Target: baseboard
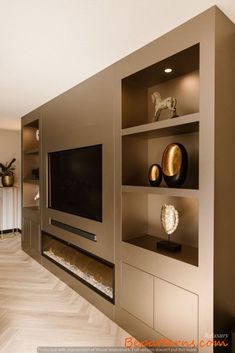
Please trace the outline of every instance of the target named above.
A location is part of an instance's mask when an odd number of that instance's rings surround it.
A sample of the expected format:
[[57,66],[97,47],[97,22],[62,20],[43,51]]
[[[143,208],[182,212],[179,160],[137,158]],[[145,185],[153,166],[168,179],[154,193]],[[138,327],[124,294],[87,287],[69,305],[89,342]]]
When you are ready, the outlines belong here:
[[[7,229],[8,230],[2,230],[1,232],[2,234],[6,234],[13,233],[13,229]],[[14,229],[17,233],[18,232],[21,233],[21,229],[17,228]]]

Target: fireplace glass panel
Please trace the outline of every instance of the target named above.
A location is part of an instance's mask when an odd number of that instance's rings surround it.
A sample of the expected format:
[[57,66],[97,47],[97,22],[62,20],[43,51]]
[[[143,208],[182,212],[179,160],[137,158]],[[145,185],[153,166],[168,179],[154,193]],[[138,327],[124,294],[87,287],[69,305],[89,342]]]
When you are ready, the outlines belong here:
[[114,295],[113,285],[114,281],[114,265],[95,256],[77,247],[44,232],[42,234],[42,254],[47,258],[71,274],[90,287],[104,296],[111,301],[113,301]]

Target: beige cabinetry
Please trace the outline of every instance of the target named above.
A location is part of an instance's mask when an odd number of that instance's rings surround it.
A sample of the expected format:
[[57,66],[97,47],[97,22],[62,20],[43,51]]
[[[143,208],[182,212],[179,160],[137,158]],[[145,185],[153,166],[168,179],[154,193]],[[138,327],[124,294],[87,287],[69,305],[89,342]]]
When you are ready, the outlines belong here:
[[32,220],[30,216],[23,216],[22,237],[22,247],[25,252],[26,252],[35,259],[39,261],[40,261],[40,251],[41,245],[40,247],[41,238],[40,227],[40,223],[36,221]]
[[[190,292],[172,284],[155,277],[154,280],[154,329],[159,332],[164,336],[176,340],[186,341],[190,344],[193,340],[196,344],[198,340],[198,296]],[[174,325],[170,324],[174,322]]]
[[[114,93],[114,71],[112,67],[106,69],[49,102],[42,107],[42,141],[42,207],[41,211],[42,219],[42,230],[87,252],[113,264],[114,260],[114,178],[114,135],[113,105]],[[53,209],[48,206],[48,153],[92,146],[94,145],[102,145],[102,177],[103,181],[102,198],[102,222],[95,221],[87,218]],[[42,257],[42,264],[57,275],[105,313],[112,318],[114,314],[114,305],[92,289],[79,281],[43,256]],[[95,236],[95,241],[81,235],[84,233],[90,233]],[[80,230],[76,232],[70,230]]]
[[[200,128],[203,115],[201,76],[203,65],[200,55],[202,51],[200,39],[192,36],[191,40],[182,36],[176,47],[171,47],[167,56],[164,50],[168,41],[173,41],[178,35],[176,31],[163,39],[155,42],[131,55],[135,58],[135,69],[131,57],[122,60],[118,66],[121,83],[119,90],[121,105],[120,115],[121,125],[121,197],[120,201],[121,219],[120,231],[121,239],[117,237],[117,290],[123,300],[117,303],[117,315],[122,324],[129,314],[147,325],[143,335],[152,335],[152,340],[158,336],[173,340],[193,340],[198,343],[198,299],[200,283],[205,283],[202,275],[200,279],[199,246],[201,237],[199,219],[201,202],[200,197],[200,190],[202,183],[200,176],[201,145]],[[153,163],[161,164],[163,152],[168,145],[175,142],[182,144],[186,149],[188,156],[188,168],[187,177],[183,185],[177,188],[169,188],[164,181],[157,187],[150,186],[148,179],[148,170]],[[173,204],[179,212],[180,223],[173,239],[182,245],[182,251],[176,252],[157,250],[157,241],[166,238],[160,220],[161,207],[165,204]],[[174,96],[178,100],[177,112],[179,116],[169,120],[169,111],[163,111],[158,122],[153,120],[154,113],[150,95],[157,90],[163,98]],[[190,277],[190,271],[196,273],[197,280],[194,284]],[[172,74],[166,74],[163,70],[168,67],[172,67]],[[139,328],[133,333],[139,336]]]
[[122,266],[122,285],[121,304],[124,309],[129,312],[137,318],[141,320],[151,327],[153,326],[153,299],[154,277],[149,274],[139,270],[127,264],[123,263]]
[[31,246],[31,239],[30,232],[31,234],[30,227],[30,223],[31,223],[29,218],[23,217],[22,218],[22,248],[25,252],[29,253]]
[[[233,228],[235,183],[234,141],[235,131],[233,102],[235,87],[234,65],[235,61],[235,26],[216,6],[212,8],[126,57],[27,115],[22,119],[23,157],[23,249],[36,258],[40,252],[40,228],[58,239],[78,247],[115,265],[115,303],[109,302],[43,256],[42,264],[62,279],[138,339],[154,339],[163,338],[201,341],[216,333],[229,332],[235,316],[235,282],[226,278],[233,278],[235,265]],[[102,143],[103,201],[103,222],[97,222],[48,207],[48,153],[88,146]],[[188,152],[188,167],[187,178],[181,187],[169,188],[163,180],[159,187],[151,187],[148,181],[148,169],[154,163],[161,164],[162,155],[167,145],[174,142],[182,144]],[[167,238],[161,226],[160,215],[161,207],[165,204],[173,204],[179,212],[179,225],[173,236],[174,240],[182,245],[181,251],[173,253],[156,249],[157,241]],[[177,99],[177,117],[170,118],[168,109],[162,112],[158,121],[153,121],[154,111],[151,94],[158,91],[163,98],[172,97]],[[77,234],[74,229],[95,235],[95,241]],[[213,346],[199,348],[199,352],[213,352]],[[37,128],[42,136],[39,142],[34,139]],[[39,167],[39,179],[31,178]],[[33,199],[40,190],[40,202]],[[173,72],[166,74],[165,69],[171,67]]]
[[[119,135],[116,139],[116,244],[116,318],[118,323],[135,336],[141,339],[157,339],[162,337],[172,340],[195,340],[199,351],[213,352],[213,346],[200,347],[200,341],[215,333],[230,332],[235,315],[235,307],[232,303],[231,293],[235,294],[234,284],[225,281],[223,270],[233,276],[234,259],[229,234],[233,229],[231,212],[234,208],[231,193],[235,192],[234,183],[229,182],[229,175],[235,171],[230,149],[235,133],[235,123],[231,124],[232,114],[232,94],[235,90],[235,79],[230,73],[235,61],[235,25],[215,7],[214,7],[116,63],[116,75],[118,79],[116,85],[116,130]],[[157,187],[150,186],[148,179],[148,171],[150,166],[155,163],[161,164],[163,152],[167,145],[174,142],[182,144],[186,148],[188,155],[188,168],[187,177],[183,185],[177,188],[169,188],[164,181]],[[179,212],[179,225],[172,238],[183,246],[180,252],[174,253],[157,249],[157,241],[166,238],[160,219],[161,206],[165,204],[173,204]],[[157,90],[163,98],[174,96],[177,100],[177,111],[179,116],[169,120],[169,110],[162,111],[159,121],[153,121],[154,106],[151,100],[151,94]],[[164,73],[166,68],[172,68],[171,74]],[[226,262],[221,252],[222,247],[226,255]],[[226,163],[232,168],[226,171]],[[148,279],[147,291],[144,284]],[[143,302],[139,300],[142,292]],[[154,283],[152,290],[150,283]],[[231,301],[226,299],[227,294]]]
[[122,282],[121,307],[129,314],[140,320],[152,329],[154,329],[164,337],[172,340],[191,343],[194,341],[196,346],[198,339],[198,296],[193,293],[173,284],[163,280],[123,262],[122,267]]
[[41,143],[40,128],[41,124],[40,111],[36,110],[25,117],[22,121],[22,246],[23,250],[38,261],[40,261],[41,256],[40,235],[41,224],[40,203],[40,184],[41,162],[40,152],[41,150]]

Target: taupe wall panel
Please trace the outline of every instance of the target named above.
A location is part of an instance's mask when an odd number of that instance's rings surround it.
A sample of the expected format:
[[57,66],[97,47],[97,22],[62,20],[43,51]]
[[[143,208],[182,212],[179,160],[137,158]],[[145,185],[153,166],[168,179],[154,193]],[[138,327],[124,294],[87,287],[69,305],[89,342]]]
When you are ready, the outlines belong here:
[[153,276],[145,272],[139,270],[127,264],[123,263],[122,266],[122,291],[121,304],[124,309],[148,325],[148,326],[153,327],[153,316],[154,300],[153,296],[154,278]]
[[155,288],[154,295],[154,328],[163,335],[173,340],[178,340],[190,342],[198,342],[198,296],[190,292],[158,278],[154,278],[154,284]]
[[[200,42],[200,53],[199,78],[200,82],[199,103],[200,124],[199,151],[199,219],[198,232],[199,254],[199,266],[191,270],[187,264],[155,256],[140,248],[130,251],[130,246],[125,244],[120,245],[121,227],[119,210],[116,210],[116,284],[117,299],[116,304],[116,318],[123,326],[127,315],[122,310],[119,300],[122,291],[121,284],[121,262],[125,261],[146,271],[185,288],[193,291],[200,296],[198,312],[200,317],[199,332],[199,338],[205,339],[205,333],[213,333],[213,257],[214,235],[214,152],[214,92],[215,76],[214,72],[215,28],[215,14],[218,9],[214,7],[135,52],[118,62],[116,66],[116,75],[121,79],[194,45]],[[122,207],[119,193],[121,182],[118,166],[117,165],[116,176],[116,189],[117,193],[116,204],[117,208]],[[116,105],[121,103],[121,87],[117,82],[116,89]],[[116,161],[120,161],[121,141],[117,137]],[[121,109],[116,108],[117,119],[122,122]],[[212,352],[214,348],[207,348],[205,352]],[[117,132],[120,127],[120,123],[116,122]],[[134,333],[135,328],[130,326]],[[140,338],[145,338],[143,334]]]
[[[216,79],[217,83],[215,93],[215,111],[216,115],[215,134],[215,205],[215,256],[214,260],[215,286],[214,290],[215,296],[215,328],[216,332],[228,332],[235,323],[235,257],[234,253],[235,245],[234,222],[235,202],[235,184],[234,180],[235,170],[235,155],[234,150],[235,128],[234,102],[235,94],[235,26],[223,13],[218,11],[216,14],[216,22],[217,26],[216,35]],[[232,277],[230,274],[232,270]]]
[[[114,153],[113,98],[113,68],[109,68],[94,76],[46,104],[43,108],[43,150],[42,154],[43,162],[43,229],[51,233],[69,241],[95,254],[114,263],[114,195],[113,191],[114,185]],[[103,223],[98,222],[47,208],[47,153],[49,152],[74,148],[92,145],[103,144]],[[49,224],[50,217],[66,224],[88,231],[97,235],[97,244],[91,241],[65,231]]]
[[[204,340],[213,335],[215,314],[215,328],[226,333],[235,317],[235,280],[231,276],[235,267],[233,226],[235,185],[234,180],[235,169],[234,148],[235,125],[234,120],[234,102],[235,82],[234,73],[235,53],[230,50],[234,45],[234,26],[216,7],[212,8],[135,52],[46,104],[24,118],[25,125],[40,112],[41,120],[42,168],[42,226],[44,230],[81,247],[116,264],[115,320],[138,339],[151,339],[160,337],[156,330],[166,331],[167,323],[155,320],[155,330],[151,329],[152,323],[150,314],[145,317],[136,303],[132,303],[133,295],[131,287],[145,291],[144,285],[134,280],[136,276],[121,271],[125,262],[147,274],[149,291],[146,300],[157,293],[157,285],[152,291],[150,282],[153,276],[185,290],[194,313],[190,333],[198,332],[198,338]],[[125,192],[122,206],[122,183],[145,186],[148,164],[159,161],[165,144],[173,141],[173,137],[155,138],[148,142],[137,135],[124,137],[122,146],[121,128],[148,122],[153,110],[141,88],[136,88],[128,97],[128,87],[125,85],[124,100],[124,108],[122,104],[122,79],[198,43],[200,44],[199,77],[197,71],[191,72],[196,89],[193,95],[187,94],[190,103],[190,107],[182,103],[182,111],[189,112],[198,111],[200,130],[184,136],[177,135],[186,144],[195,163],[189,167],[194,185],[189,180],[187,186],[197,189],[192,197],[187,224],[191,224],[190,238],[179,240],[198,246],[198,266],[193,266],[187,263],[127,243],[123,240],[133,237],[134,233],[140,233],[160,231],[159,221],[154,221],[156,204],[164,201],[162,197],[145,193],[138,195]],[[47,208],[47,152],[93,145],[103,143],[103,223],[93,221]],[[43,258],[44,265],[78,291],[108,315],[113,316],[114,307],[97,294],[86,288]],[[96,243],[50,225],[50,218],[98,235]],[[190,198],[189,190],[181,191],[181,197]],[[200,352],[213,353],[213,347],[200,349]],[[177,79],[172,83],[168,82],[168,88],[177,84],[181,81]],[[171,292],[170,286],[167,290],[169,297],[174,296],[174,288]],[[125,120],[122,127],[122,108],[125,110]],[[177,321],[171,322],[173,335]],[[125,169],[122,181],[122,156]],[[161,296],[164,302],[164,284]],[[127,312],[129,307],[133,311],[134,315]],[[137,102],[133,109],[130,105],[135,103],[137,97]],[[149,213],[147,207],[155,208]],[[160,84],[148,90],[160,87]],[[171,202],[170,193],[167,201]],[[160,334],[168,335],[167,331]],[[150,150],[159,152],[153,154]],[[185,220],[182,216],[182,225]]]
[[[152,87],[148,89],[148,120],[152,122],[152,118],[154,115],[154,105],[152,104],[151,95],[154,91],[160,92],[162,99],[169,97],[173,97],[177,99],[177,115],[181,116],[195,113],[199,111],[199,91],[200,87],[199,78],[199,71],[194,71],[189,74],[184,75],[168,81],[163,84],[159,84]],[[160,116],[159,121],[169,118],[169,112],[167,109],[162,111]]]
[[[22,181],[25,179],[31,179],[32,169],[35,168],[39,168],[39,182],[35,184],[30,182],[22,182],[22,233],[22,248],[32,257],[39,262],[41,261],[40,242],[41,216],[40,207],[41,209],[42,198],[39,200],[34,200],[35,196],[40,189],[41,185],[41,174],[42,170],[41,165],[41,157],[40,153],[42,144],[42,138],[41,134],[39,144],[36,140],[36,131],[38,127],[41,132],[42,121],[41,112],[41,107],[39,107],[22,118],[22,170],[21,168]],[[24,154],[25,151],[30,153],[30,150],[35,150],[35,155]]]

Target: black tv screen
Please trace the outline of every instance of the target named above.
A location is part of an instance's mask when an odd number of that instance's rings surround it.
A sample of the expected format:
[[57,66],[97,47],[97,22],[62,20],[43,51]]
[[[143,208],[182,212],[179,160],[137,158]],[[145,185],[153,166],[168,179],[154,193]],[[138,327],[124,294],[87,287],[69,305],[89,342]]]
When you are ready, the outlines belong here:
[[76,215],[101,222],[102,222],[102,145],[96,145],[94,146],[85,147],[62,151],[54,152],[48,154],[49,180],[49,208]]

